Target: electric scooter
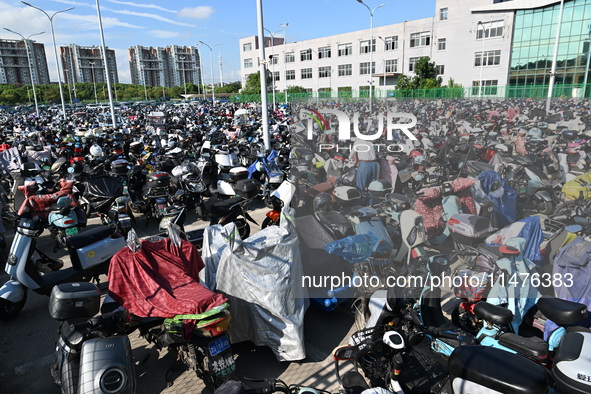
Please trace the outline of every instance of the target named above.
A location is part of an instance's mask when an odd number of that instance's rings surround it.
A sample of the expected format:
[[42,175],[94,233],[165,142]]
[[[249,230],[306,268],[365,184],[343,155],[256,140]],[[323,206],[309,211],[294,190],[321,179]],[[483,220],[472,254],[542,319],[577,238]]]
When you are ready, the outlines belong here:
[[[70,237],[66,239],[67,251],[72,263],[71,267],[46,273],[42,276],[36,267],[44,265],[60,267],[64,264],[47,256],[36,247],[37,241],[44,229],[39,220],[22,217],[16,227],[16,233],[10,249],[5,268],[6,273],[12,278],[0,288],[0,320],[7,321],[19,314],[26,302],[28,288],[40,294],[49,295],[53,287],[58,284],[75,281],[89,281],[94,279],[98,282],[99,275],[107,273],[110,259],[118,251],[125,246],[125,239],[108,226],[101,226]],[[34,253],[39,254],[39,259],[34,261]]]

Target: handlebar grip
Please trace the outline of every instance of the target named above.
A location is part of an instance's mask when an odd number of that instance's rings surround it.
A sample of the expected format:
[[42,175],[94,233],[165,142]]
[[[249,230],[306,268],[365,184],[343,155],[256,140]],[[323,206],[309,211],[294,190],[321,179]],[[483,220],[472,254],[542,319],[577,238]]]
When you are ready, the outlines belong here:
[[411,320],[412,318],[413,323],[419,327],[423,327],[423,324],[420,319],[417,313],[414,309],[410,309],[409,313]]

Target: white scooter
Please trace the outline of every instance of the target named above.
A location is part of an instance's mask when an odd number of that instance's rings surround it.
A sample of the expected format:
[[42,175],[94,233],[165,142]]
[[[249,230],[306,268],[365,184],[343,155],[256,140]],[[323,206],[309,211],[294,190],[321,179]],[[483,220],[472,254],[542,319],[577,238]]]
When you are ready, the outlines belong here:
[[[108,226],[104,226],[88,230],[83,233],[66,238],[67,251],[71,260],[72,266],[68,268],[47,273],[42,275],[36,267],[47,265],[61,267],[60,261],[50,258],[36,248],[37,239],[44,229],[40,222],[29,218],[21,218],[18,223],[14,239],[6,262],[5,271],[12,277],[0,289],[0,320],[7,321],[19,314],[26,302],[28,288],[40,294],[49,295],[55,285],[68,282],[98,280],[99,275],[107,273],[110,260],[113,255],[126,245],[125,239]],[[34,261],[35,252],[40,256]]]

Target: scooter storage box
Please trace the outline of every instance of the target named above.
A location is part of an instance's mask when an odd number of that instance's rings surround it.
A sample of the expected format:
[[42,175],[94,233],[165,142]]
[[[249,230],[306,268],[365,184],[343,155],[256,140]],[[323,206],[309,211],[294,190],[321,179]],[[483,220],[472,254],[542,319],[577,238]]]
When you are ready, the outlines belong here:
[[568,332],[562,339],[555,355],[552,371],[554,375],[556,384],[560,393],[591,393],[591,333],[585,332]]
[[548,386],[548,375],[543,366],[516,354],[492,347],[479,346],[461,346],[456,348],[448,359],[448,368],[451,380],[453,391],[457,393],[478,393],[493,392],[497,393],[532,394],[546,393]]
[[240,180],[247,179],[248,177],[248,169],[244,167],[235,167],[237,168],[232,168],[229,172],[230,176],[230,180],[233,182],[237,182]]
[[80,362],[80,378],[78,390],[79,393],[107,393],[130,394],[135,393],[136,379],[130,342],[128,336],[115,336],[117,337],[95,338],[85,341],[82,347]]
[[92,283],[84,282],[76,282],[74,283],[67,283],[56,285],[52,290],[49,303],[49,309],[51,317],[57,320],[65,320],[84,317],[91,317],[98,313],[100,304],[100,291],[97,286]]
[[353,187],[349,186],[338,186],[334,188],[333,194],[340,206],[345,207],[349,207],[356,204],[360,202],[361,198],[361,192],[357,189]]
[[467,214],[454,214],[448,221],[447,225],[451,232],[453,239],[457,242],[461,244],[472,246],[480,242],[489,235],[491,230],[490,221],[486,218],[480,216]]
[[116,174],[127,174],[128,170],[129,163],[127,160],[121,159],[117,159],[119,160],[114,160],[111,164],[111,172],[115,173]]
[[234,189],[237,195],[238,196],[247,199],[254,198],[258,193],[260,187],[260,183],[255,180],[251,179],[244,179],[239,181],[234,185]]
[[78,270],[84,270],[102,263],[108,260],[117,252],[126,246],[125,237],[112,235],[108,234],[113,231],[108,227],[99,227],[84,232],[67,239],[67,244],[73,267]]
[[146,178],[146,185],[150,188],[158,188],[165,187],[169,186],[170,182],[170,175],[165,172],[153,172],[155,173],[148,174]]

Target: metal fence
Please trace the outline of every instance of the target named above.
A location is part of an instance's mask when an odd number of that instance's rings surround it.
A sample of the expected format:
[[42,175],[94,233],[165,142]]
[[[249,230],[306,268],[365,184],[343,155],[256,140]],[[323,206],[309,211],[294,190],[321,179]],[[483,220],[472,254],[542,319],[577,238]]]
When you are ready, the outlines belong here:
[[[539,99],[548,97],[549,85],[528,85],[526,86],[484,86],[481,90],[477,87],[464,87],[450,88],[444,87],[432,89],[398,90],[374,90],[374,100],[397,99],[411,99],[415,98],[426,99],[455,98],[480,99],[499,98],[530,98]],[[315,101],[319,102],[342,101],[359,101],[369,99],[369,90],[354,91],[349,89],[340,91],[329,91],[298,93],[288,93],[288,102],[306,102]],[[583,84],[554,84],[552,98],[591,98],[591,83],[585,89]],[[261,102],[261,94],[251,95],[243,95],[237,94],[229,97],[232,102]],[[285,93],[275,93],[275,102],[285,102]],[[268,103],[273,103],[273,95],[268,93]]]

